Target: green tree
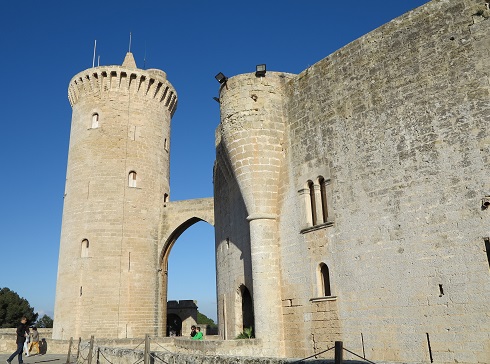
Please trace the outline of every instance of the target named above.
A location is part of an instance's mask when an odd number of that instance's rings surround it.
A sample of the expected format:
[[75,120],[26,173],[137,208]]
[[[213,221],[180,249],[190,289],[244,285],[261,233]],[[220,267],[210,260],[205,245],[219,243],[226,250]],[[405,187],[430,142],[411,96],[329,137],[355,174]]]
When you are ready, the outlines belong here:
[[217,327],[216,323],[210,318],[209,318],[205,315],[199,312],[198,311],[197,318],[197,323],[200,324],[206,324],[211,326],[209,327]]
[[38,315],[30,305],[26,299],[20,297],[16,292],[12,291],[8,288],[0,288],[0,328],[10,328],[17,327],[22,317],[25,316],[29,323],[33,323],[37,320]]
[[45,314],[36,322],[36,326],[40,328],[53,328],[53,319],[47,315]]

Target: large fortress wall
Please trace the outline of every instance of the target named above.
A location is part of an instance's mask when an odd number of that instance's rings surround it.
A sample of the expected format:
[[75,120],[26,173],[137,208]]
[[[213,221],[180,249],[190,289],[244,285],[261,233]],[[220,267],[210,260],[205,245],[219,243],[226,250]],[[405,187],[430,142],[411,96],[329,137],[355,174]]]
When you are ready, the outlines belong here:
[[[342,338],[347,348],[362,354],[362,339],[368,359],[421,362],[429,359],[427,333],[435,360],[439,362],[489,362],[490,292],[488,265],[483,237],[490,236],[490,212],[480,210],[481,198],[490,191],[490,94],[489,79],[490,21],[474,14],[484,7],[484,1],[468,0],[450,1],[436,0],[391,22],[346,46],[303,72],[290,83],[288,107],[289,119],[289,185],[285,193],[281,224],[281,240],[284,313],[290,326],[285,328],[289,340],[301,342],[306,353],[325,346],[329,340]],[[307,225],[302,210],[293,208],[304,203],[298,193],[308,180],[319,175],[331,179],[328,201],[334,224],[315,231],[299,233]],[[328,263],[333,294],[337,299],[331,303],[308,301],[318,295],[315,270],[320,262]],[[292,345],[289,355],[302,353]]]

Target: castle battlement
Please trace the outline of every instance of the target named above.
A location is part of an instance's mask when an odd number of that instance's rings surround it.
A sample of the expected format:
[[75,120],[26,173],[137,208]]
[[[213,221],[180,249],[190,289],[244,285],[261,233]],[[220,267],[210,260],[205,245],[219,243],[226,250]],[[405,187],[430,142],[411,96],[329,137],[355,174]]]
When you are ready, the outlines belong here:
[[78,102],[80,98],[90,95],[100,95],[104,93],[120,92],[126,94],[130,94],[156,101],[165,105],[173,116],[177,106],[177,95],[175,90],[166,78],[166,74],[162,71],[154,69],[146,70],[136,69],[120,66],[102,66],[88,69],[75,75],[70,82],[68,90],[68,98],[72,107]]

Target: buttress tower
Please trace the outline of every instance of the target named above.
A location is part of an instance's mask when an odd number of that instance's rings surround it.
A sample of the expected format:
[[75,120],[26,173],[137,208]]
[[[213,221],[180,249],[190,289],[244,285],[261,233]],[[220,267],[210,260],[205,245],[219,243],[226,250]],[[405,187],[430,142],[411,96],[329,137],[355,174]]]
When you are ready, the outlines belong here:
[[146,333],[159,335],[159,256],[158,252],[159,228],[164,202],[169,194],[169,150],[171,118],[177,107],[177,94],[163,71],[154,69],[138,69],[132,54],[128,52],[121,66],[103,66],[91,68],[76,75],[69,84],[68,96],[72,109],[72,118],[61,234],[53,335],[54,339],[95,336],[109,338],[143,337]]

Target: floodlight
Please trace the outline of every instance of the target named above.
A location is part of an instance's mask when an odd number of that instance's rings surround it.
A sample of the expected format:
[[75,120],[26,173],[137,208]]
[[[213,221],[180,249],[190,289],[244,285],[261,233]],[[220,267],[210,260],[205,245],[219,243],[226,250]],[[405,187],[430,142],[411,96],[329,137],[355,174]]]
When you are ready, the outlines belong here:
[[266,73],[266,64],[259,64],[261,65],[257,65],[256,68],[255,76],[258,77],[264,77]]

